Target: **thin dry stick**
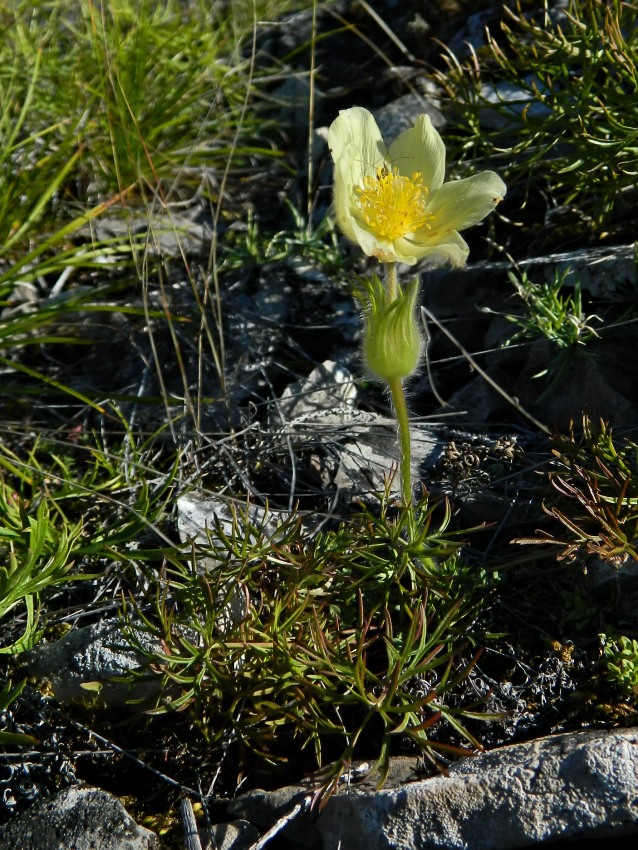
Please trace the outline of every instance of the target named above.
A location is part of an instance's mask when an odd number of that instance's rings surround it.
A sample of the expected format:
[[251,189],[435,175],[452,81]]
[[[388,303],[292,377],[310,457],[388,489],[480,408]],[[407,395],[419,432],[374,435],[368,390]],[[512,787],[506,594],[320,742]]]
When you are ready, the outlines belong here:
[[429,383],[430,389],[439,404],[444,408],[450,407],[449,403],[442,399],[436,388],[433,380],[429,350],[431,339],[426,320],[425,312],[423,310],[421,314],[421,319],[425,338],[424,343],[424,352],[426,371]]
[[421,307],[422,314],[431,320],[458,349],[474,369],[489,385],[512,405],[518,412],[529,420],[540,430],[549,435],[551,431],[548,427],[523,408],[521,404],[498,385],[478,364],[467,350],[462,345],[436,318],[425,306]]
[[307,794],[287,813],[282,816],[259,840],[248,848],[248,850],[263,850],[269,841],[277,835],[291,822],[301,814],[309,809],[313,798],[313,794]]
[[402,52],[410,62],[418,62],[414,56],[391,28],[371,6],[364,0],[359,0],[359,5],[368,13],[384,32]]
[[345,29],[354,34],[364,42],[370,49],[374,51],[389,68],[394,68],[395,64],[377,45],[374,40],[369,38],[353,24],[337,12],[330,5],[326,5],[326,11],[342,25]]
[[184,840],[185,850],[202,850],[202,846],[200,840],[195,817],[192,804],[189,798],[182,798],[180,801],[180,810],[184,832]]
[[157,777],[171,786],[177,788],[182,792],[196,797],[199,796],[198,792],[172,778],[146,763],[129,751],[119,747],[112,741],[100,735],[93,730],[76,721],[72,721],[73,725],[77,728],[90,735],[102,745],[119,754],[129,759],[142,768],[152,773]]

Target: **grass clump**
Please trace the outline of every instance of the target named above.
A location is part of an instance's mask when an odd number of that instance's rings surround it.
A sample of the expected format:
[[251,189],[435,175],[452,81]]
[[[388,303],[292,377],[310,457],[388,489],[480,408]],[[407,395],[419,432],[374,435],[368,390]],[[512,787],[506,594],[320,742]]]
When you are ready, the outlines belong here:
[[5,296],[19,283],[76,269],[129,265],[131,248],[144,246],[138,237],[97,238],[91,226],[106,213],[129,220],[133,208],[181,200],[199,190],[214,205],[220,203],[221,178],[249,156],[267,153],[255,143],[255,126],[245,108],[251,80],[229,16],[218,16],[207,2],[183,4],[177,0],[93,2],[19,3],[0,3],[0,103],[0,179],[3,189],[0,205],[0,297]]
[[[5,108],[4,154],[28,168],[17,176],[26,181],[35,171],[42,182],[58,171],[61,162],[68,162],[74,170],[67,189],[75,188],[78,199],[150,187],[152,193],[162,179],[185,178],[187,165],[225,166],[234,128],[232,119],[246,94],[246,77],[231,65],[236,46],[227,18],[217,18],[208,3],[189,3],[187,7],[176,0],[147,1],[117,0],[108,3],[83,1],[79,3],[10,3],[1,8],[5,34],[0,55],[4,100],[14,108]],[[41,150],[35,162],[30,153]]]
[[598,336],[590,323],[595,320],[600,321],[599,317],[586,315],[583,309],[580,282],[575,280],[572,293],[564,289],[565,280],[571,276],[571,270],[567,269],[563,272],[556,271],[553,282],[538,284],[529,279],[525,271],[518,276],[510,272],[509,277],[526,308],[526,313],[522,316],[507,316],[512,321],[520,327],[511,340],[545,338],[561,350],[571,349],[578,345],[584,345],[593,337]]
[[228,229],[224,241],[220,247],[221,268],[225,271],[230,270],[244,269],[269,263],[277,263],[287,261],[304,261],[319,267],[326,273],[336,275],[343,271],[349,262],[339,241],[337,229],[331,216],[326,216],[314,227],[292,204],[287,203],[291,219],[290,226],[272,233],[264,232],[257,218],[249,211],[245,226],[237,230]]
[[[476,704],[459,706],[449,699],[473,667],[476,647],[471,634],[486,591],[486,579],[462,561],[458,537],[447,531],[448,513],[435,526],[435,510],[425,499],[413,508],[392,510],[384,496],[378,515],[366,509],[336,528],[310,536],[299,516],[287,517],[269,534],[238,513],[232,534],[219,526],[210,532],[210,546],[194,548],[192,563],[172,563],[158,579],[152,615],[133,601],[133,640],[140,618],[165,649],[149,658],[149,675],[160,678],[162,698],[152,714],[187,709],[209,745],[222,754],[232,749],[239,761],[240,772],[251,754],[274,764],[287,764],[292,771],[324,766],[324,793],[334,789],[354,758],[373,758],[382,784],[395,743],[406,742],[436,762],[435,754],[461,755],[481,746],[463,724],[463,718],[482,716]],[[447,738],[436,733],[439,725],[448,726]]]
[[0,619],[21,603],[25,610],[25,623],[22,635],[6,646],[0,647],[0,653],[16,653],[31,647],[38,640],[37,617],[37,605],[40,594],[50,588],[70,580],[69,573],[73,565],[72,554],[81,533],[81,523],[68,525],[56,518],[49,501],[45,499],[33,508],[0,478]]
[[[91,580],[103,580],[116,563],[125,567],[161,558],[160,544],[169,542],[158,534],[159,523],[165,515],[172,491],[176,465],[160,475],[157,466],[153,471],[153,482],[141,460],[148,453],[144,447],[137,447],[130,433],[117,452],[111,452],[93,438],[92,445],[70,447],[55,441],[38,441],[25,461],[4,445],[0,450],[0,618],[7,617],[0,654],[16,655],[33,646],[43,633],[38,627],[40,608],[56,586],[87,583]],[[57,611],[49,603],[44,623],[55,622]],[[23,622],[22,633],[18,638],[7,639]],[[143,540],[149,541],[146,548],[140,545]]]

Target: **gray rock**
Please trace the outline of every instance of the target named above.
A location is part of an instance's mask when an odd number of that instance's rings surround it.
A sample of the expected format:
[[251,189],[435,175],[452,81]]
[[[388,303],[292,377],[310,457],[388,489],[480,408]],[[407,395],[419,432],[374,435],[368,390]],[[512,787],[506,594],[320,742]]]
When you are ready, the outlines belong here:
[[[117,677],[141,666],[143,659],[123,634],[121,620],[113,618],[83,628],[75,629],[53,643],[39,645],[26,656],[30,674],[49,681],[55,699],[62,704],[88,704],[100,708],[111,708],[123,705],[131,699],[148,699],[157,693],[158,683],[152,682],[140,683],[133,685],[109,681],[113,677]],[[144,631],[138,630],[135,637],[146,650],[159,652],[161,648],[157,640]]]
[[[211,830],[209,846],[218,850],[247,850],[260,839],[260,832],[251,824],[244,820],[237,820],[229,822],[215,825]],[[202,841],[202,847],[206,849],[206,845]]]
[[552,840],[580,837],[615,837],[638,833],[638,735],[635,729],[567,734],[503,748],[453,765],[449,777],[440,777],[375,794],[358,795],[356,791],[335,797],[318,822],[323,850],[330,850],[339,846],[401,850],[468,850],[505,850]]
[[[527,78],[525,87],[507,82],[500,82],[495,85],[489,84],[482,84],[480,93],[487,106],[479,110],[479,118],[481,126],[486,129],[501,129],[509,127],[520,127],[523,111],[525,111],[526,120],[540,122],[549,117],[552,112],[551,108],[537,99],[533,92],[533,78]],[[543,85],[536,81],[536,85],[541,92],[545,89]]]
[[[535,283],[553,282],[556,275],[566,274],[563,286],[568,287],[578,282],[582,290],[597,298],[606,298],[624,288],[633,289],[635,282],[635,266],[636,244],[631,245],[588,248],[536,257],[520,261],[517,266]],[[504,292],[511,292],[511,285],[507,281],[507,273],[512,270],[511,262],[505,261],[478,263],[461,270],[437,269],[427,268],[427,264],[419,270],[425,271],[423,290],[427,295],[428,304],[434,305],[437,318],[441,319],[458,314],[458,303],[475,303],[477,287],[483,283],[491,285],[493,292],[495,280],[502,276]]]
[[463,59],[471,55],[473,51],[479,50],[487,44],[486,27],[491,26],[496,22],[495,8],[491,8],[468,15],[459,31],[449,39],[448,48],[458,59]]
[[[227,810],[232,816],[244,819],[262,829],[267,829],[293,809],[295,805],[310,793],[312,793],[311,789],[300,786],[287,786],[267,792],[260,789],[253,790],[239,796],[229,803]],[[286,837],[290,837],[290,828],[285,831]],[[304,820],[302,830],[308,826]]]
[[[467,16],[458,32],[448,40],[447,45],[451,52],[459,59],[464,59],[486,47],[487,43],[487,30],[489,29],[497,41],[501,42],[500,36],[499,17],[501,17],[499,4],[490,4],[489,8],[480,11]],[[541,15],[545,15],[545,26],[553,28],[564,24],[567,16],[564,10],[568,7],[569,0],[546,0],[541,14],[531,14],[537,21],[542,20]]]
[[310,80],[306,72],[295,72],[292,68],[288,68],[288,73],[283,75],[283,81],[273,89],[270,95],[277,108],[275,114],[278,122],[299,132],[306,131],[308,126],[309,115],[313,114],[313,110],[320,108],[325,97],[316,83],[311,92]]
[[[353,379],[347,370],[329,360],[314,369],[306,379],[290,385],[283,393],[270,423],[273,428],[273,442],[287,440],[296,448],[305,443],[313,446],[310,462],[327,491],[335,491],[347,499],[376,498],[399,466],[399,451],[396,420],[371,412],[358,410],[355,405],[357,394]],[[443,425],[413,422],[411,426],[411,449],[414,489],[417,494],[422,483],[427,487],[431,470],[440,458],[448,440],[483,440],[488,448],[495,442],[492,438],[449,428]],[[487,513],[481,508],[487,507],[489,496],[482,487],[477,496],[479,508],[478,522],[494,520],[492,505]],[[399,478],[394,474],[389,491],[396,496],[399,492]],[[476,406],[472,400],[469,409],[476,418]],[[503,512],[503,506],[501,502],[496,506],[499,518]],[[253,507],[253,511],[258,514],[260,509]],[[199,522],[206,518],[200,515]]]
[[[629,556],[620,554],[614,563],[597,557],[587,560],[586,569],[589,579],[590,587],[596,589],[611,584],[618,588],[618,594],[626,593],[638,588],[638,563]],[[635,612],[638,620],[638,608]]]
[[[325,488],[335,488],[356,498],[379,493],[384,490],[386,482],[399,466],[399,451],[396,423],[391,419],[375,414],[354,411],[348,423],[342,423],[342,427],[326,426],[325,443],[330,445],[330,451],[314,457],[314,461],[321,474]],[[413,480],[415,489],[419,487],[419,473],[433,465],[442,453],[444,442],[439,429],[413,423],[411,427]],[[390,489],[396,496],[399,492],[399,477],[395,475]],[[312,429],[316,438],[320,432],[315,421]],[[305,426],[304,432],[310,435],[311,431]]]
[[[638,730],[634,728],[567,733],[498,749],[451,765],[448,776],[438,776],[376,791],[351,785],[333,796],[320,814],[314,812],[293,824],[282,834],[291,838],[304,836],[303,845],[329,850],[346,847],[350,850],[508,850],[557,840],[579,838],[617,838],[638,834]],[[300,788],[290,788],[287,801],[281,789],[273,800],[271,820],[275,821],[285,807],[299,799]],[[267,794],[262,793],[257,807],[263,824]]]
[[427,114],[431,119],[433,126],[440,130],[446,125],[446,120],[440,109],[440,103],[439,92],[429,83],[424,83],[430,90],[424,95],[415,92],[406,94],[390,102],[376,112],[375,117],[380,130],[387,145],[401,133],[413,127],[416,120],[421,114]]
[[123,209],[120,213],[114,213],[97,217],[91,224],[90,229],[79,231],[90,239],[106,240],[122,239],[124,245],[128,238],[144,240],[145,249],[150,255],[169,257],[180,257],[184,254],[198,256],[208,252],[212,236],[213,226],[209,208],[203,201],[197,201],[187,208],[158,207],[145,213],[132,208]]
[[317,418],[325,422],[325,412],[334,414],[330,420],[333,424],[342,423],[350,418],[357,396],[357,389],[352,377],[348,370],[336,362],[328,360],[318,366],[304,379],[292,383],[285,388],[270,419],[271,427],[280,428],[288,423],[297,423]]
[[13,850],[18,847],[22,850],[98,850],[161,850],[163,844],[155,834],[135,823],[117,798],[106,792],[95,788],[74,786],[66,789],[48,799],[40,801],[0,828],[0,850]]
[[[246,505],[213,493],[189,492],[177,498],[178,528],[181,541],[205,547],[217,538],[218,529],[225,535],[231,536],[248,522],[269,534],[275,533],[278,524],[277,515],[258,505]],[[206,561],[215,561],[211,557]]]
[[625,287],[631,289],[635,286],[636,262],[636,244],[582,249],[521,261],[520,266],[534,279],[534,275],[542,274],[543,280],[552,283],[556,274],[566,273],[565,286],[573,285],[578,280],[582,290],[597,298],[605,298],[613,295]]
[[[486,355],[486,372],[510,399],[516,399],[529,414],[549,427],[568,428],[571,420],[577,421],[586,409],[593,422],[601,417],[617,426],[635,423],[638,417],[637,382],[634,370],[626,369],[626,356],[633,343],[630,330],[620,325],[613,335],[607,333],[564,351],[563,372],[559,373],[555,361],[559,348],[541,335],[535,340],[508,347],[502,344],[517,331],[512,322],[509,335],[503,315],[523,314],[522,300],[512,298],[514,287],[507,276],[512,267],[508,262],[477,263],[465,270],[431,271],[424,274],[424,289],[429,310],[468,351],[489,351]],[[518,268],[535,284],[554,283],[557,275],[566,293],[577,286],[597,301],[622,297],[623,290],[632,290],[635,282],[635,245],[624,245],[552,254],[521,261]],[[452,398],[446,398],[454,410],[467,410],[463,420],[471,427],[482,421],[498,421],[510,408],[510,402],[498,397],[492,388],[480,387],[483,377],[475,377],[473,386],[467,384]],[[599,325],[588,309],[590,325],[595,332]],[[558,373],[562,380],[550,383]],[[479,415],[470,418],[474,406]]]
[[[305,442],[319,446],[311,461],[320,476],[325,487],[344,491],[358,498],[366,494],[383,491],[386,478],[398,467],[399,455],[395,420],[372,413],[360,411],[356,408],[357,390],[353,378],[347,369],[332,361],[326,361],[314,369],[307,378],[289,385],[282,394],[276,408],[271,415],[270,424],[275,431],[274,440],[292,440],[296,443]],[[414,468],[433,463],[441,452],[441,442],[438,432],[415,425],[412,429],[412,454]],[[393,488],[398,492],[398,477]]]

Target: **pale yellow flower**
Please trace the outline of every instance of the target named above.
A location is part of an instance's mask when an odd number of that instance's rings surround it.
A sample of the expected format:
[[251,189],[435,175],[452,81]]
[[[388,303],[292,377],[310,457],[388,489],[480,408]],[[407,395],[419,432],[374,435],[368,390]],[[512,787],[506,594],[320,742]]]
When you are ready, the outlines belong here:
[[444,183],[446,153],[442,139],[427,115],[418,116],[415,126],[403,132],[387,149],[373,115],[364,108],[354,107],[340,112],[329,129],[328,143],[334,162],[334,203],[338,224],[346,236],[359,245],[366,254],[382,261],[412,264],[431,254],[438,254],[455,266],[464,265],[470,250],[458,232],[483,220],[506,194],[506,186],[498,175],[488,170],[464,179]]

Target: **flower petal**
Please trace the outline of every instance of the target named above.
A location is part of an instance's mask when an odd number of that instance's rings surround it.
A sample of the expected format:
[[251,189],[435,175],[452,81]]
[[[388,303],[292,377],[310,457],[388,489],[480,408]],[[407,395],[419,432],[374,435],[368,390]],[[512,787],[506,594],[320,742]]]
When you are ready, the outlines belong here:
[[356,241],[367,256],[374,257],[383,262],[394,262],[398,261],[414,263],[415,259],[405,260],[400,260],[391,241],[385,239],[381,239],[366,228],[360,225],[354,217],[351,221],[352,229],[352,239]]
[[348,151],[353,146],[346,146],[343,156],[334,164],[334,179],[333,202],[337,222],[344,234],[350,240],[357,241],[353,228],[352,204],[354,195],[351,170],[349,166]]
[[397,256],[397,261],[411,264],[428,256],[436,256],[448,261],[451,266],[460,267],[465,265],[469,252],[469,246],[457,231],[442,232],[433,236],[430,231],[424,229],[411,237],[404,238],[395,242],[395,249]]
[[352,185],[361,185],[363,176],[369,174],[374,176],[377,168],[383,165],[387,151],[375,119],[369,111],[361,107],[354,107],[341,111],[328,130],[328,143],[334,163],[346,163],[351,171]]
[[499,176],[493,172],[486,171],[461,180],[445,183],[430,199],[427,210],[436,218],[431,222],[433,238],[439,232],[443,233],[467,228],[483,220],[503,198],[506,192],[505,185]]
[[445,147],[440,135],[433,125],[429,116],[424,114],[418,117],[414,126],[400,134],[390,146],[388,153],[388,162],[392,167],[396,166],[401,174],[410,177],[415,173],[420,173],[423,185],[433,192],[439,189],[443,183],[445,170],[446,154]]

